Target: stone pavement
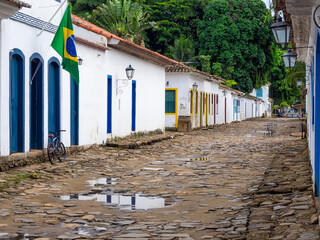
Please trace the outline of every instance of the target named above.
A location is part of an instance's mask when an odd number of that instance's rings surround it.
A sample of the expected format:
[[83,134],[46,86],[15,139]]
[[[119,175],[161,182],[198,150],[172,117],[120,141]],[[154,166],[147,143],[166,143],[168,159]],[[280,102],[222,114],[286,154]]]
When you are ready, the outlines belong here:
[[[0,239],[169,239],[262,239],[319,239],[318,220],[312,190],[310,169],[306,147],[306,141],[290,135],[298,131],[299,121],[292,119],[258,119],[217,127],[213,129],[196,131],[151,145],[142,145],[137,149],[124,149],[108,147],[100,147],[67,157],[67,161],[52,166],[49,162],[27,166],[0,173]],[[278,123],[277,134],[273,137],[264,136],[264,125],[269,122]]]

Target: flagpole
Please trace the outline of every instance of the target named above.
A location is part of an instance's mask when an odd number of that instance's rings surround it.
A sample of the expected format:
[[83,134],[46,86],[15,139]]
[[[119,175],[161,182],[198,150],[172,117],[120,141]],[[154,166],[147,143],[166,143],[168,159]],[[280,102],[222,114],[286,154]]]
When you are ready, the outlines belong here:
[[54,14],[50,19],[43,27],[40,32],[40,33],[37,34],[37,36],[40,36],[45,29],[55,16],[62,7],[67,0],[64,0],[63,2],[59,7]]

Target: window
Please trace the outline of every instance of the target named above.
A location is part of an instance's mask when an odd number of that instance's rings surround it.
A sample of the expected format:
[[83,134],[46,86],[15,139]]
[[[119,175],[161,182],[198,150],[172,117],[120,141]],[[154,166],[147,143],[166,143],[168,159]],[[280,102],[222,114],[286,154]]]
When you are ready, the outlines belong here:
[[209,111],[208,113],[210,116],[211,110],[211,106],[210,102],[211,104],[210,99],[211,97],[209,93],[208,95],[208,104],[209,102],[208,107]]
[[203,106],[202,104],[203,108],[203,114],[205,114],[206,98],[205,100],[206,96],[206,95],[207,94],[203,93]]
[[262,98],[263,96],[263,89],[261,88],[259,89],[257,89],[256,92],[256,97]]
[[165,95],[165,113],[176,113],[176,108],[175,110],[176,102],[176,90],[166,90]]
[[218,94],[216,94],[216,114],[218,114]]
[[198,114],[198,91],[196,91],[196,114]]
[[194,91],[190,90],[191,101],[190,102],[190,114],[193,114],[193,103],[194,105],[193,98],[193,92]]

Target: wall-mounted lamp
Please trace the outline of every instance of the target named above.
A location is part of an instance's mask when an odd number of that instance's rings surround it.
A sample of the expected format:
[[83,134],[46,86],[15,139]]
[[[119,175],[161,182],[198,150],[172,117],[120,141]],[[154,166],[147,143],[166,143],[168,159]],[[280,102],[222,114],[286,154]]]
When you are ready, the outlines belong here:
[[227,92],[228,91],[224,90],[222,91],[222,92],[225,97]]
[[166,84],[166,86],[169,86],[169,81],[167,81]]
[[[128,86],[128,81],[132,80],[132,79],[134,75],[135,70],[130,64],[125,70],[127,78],[128,79],[117,79],[116,82],[117,86],[116,87],[116,95],[121,94],[123,93],[122,89],[119,88],[123,88],[127,86]],[[119,85],[119,81],[123,82],[122,83],[122,85]]]
[[297,87],[301,87],[302,85],[302,80],[300,79],[298,79],[296,83],[297,85]]
[[130,66],[125,69],[127,78],[129,79],[127,80],[132,80],[132,79],[134,75],[135,69],[131,67],[133,66],[129,65]]
[[[289,42],[290,34],[290,26],[287,22],[283,21],[282,22],[282,18],[279,14],[278,16],[275,23],[273,23],[270,27],[272,31],[276,42],[279,46],[279,47],[283,49],[286,49]],[[282,45],[284,45],[284,47],[282,48]]]
[[294,68],[297,58],[297,54],[291,51],[293,50],[289,49],[288,48],[288,52],[282,55],[283,60],[286,68]]
[[82,65],[83,61],[83,60],[79,55],[78,57],[78,65]]
[[191,86],[193,86],[193,90],[194,92],[198,90],[198,84],[196,82]]

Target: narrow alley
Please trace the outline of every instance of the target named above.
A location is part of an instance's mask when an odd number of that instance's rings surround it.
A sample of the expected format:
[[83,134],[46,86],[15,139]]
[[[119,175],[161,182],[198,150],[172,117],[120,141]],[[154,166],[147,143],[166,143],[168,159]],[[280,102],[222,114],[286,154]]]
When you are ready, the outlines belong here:
[[[66,162],[52,165],[48,162],[0,172],[0,239],[174,239],[246,239],[250,240],[279,239],[319,239],[318,218],[312,190],[310,164],[308,160],[307,143],[298,133],[299,119],[256,119],[214,127],[213,129],[199,130],[151,145],[141,146],[137,149],[125,149],[106,147],[100,147],[69,156]],[[275,136],[265,136],[265,124],[273,122],[277,127]]]

